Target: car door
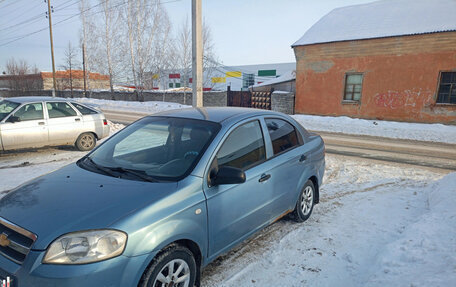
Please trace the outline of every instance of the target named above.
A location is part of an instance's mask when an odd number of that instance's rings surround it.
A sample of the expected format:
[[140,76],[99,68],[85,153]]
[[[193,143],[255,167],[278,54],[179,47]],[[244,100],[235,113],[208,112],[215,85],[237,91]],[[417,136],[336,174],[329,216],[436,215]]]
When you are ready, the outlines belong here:
[[[30,103],[23,105],[11,115],[7,119],[1,126],[1,132],[3,147],[6,150],[22,148],[31,148],[45,146],[48,142],[48,129],[44,115],[42,102]],[[15,117],[17,121],[12,121]]]
[[81,134],[83,125],[82,118],[68,103],[64,102],[57,102],[47,102],[46,107],[48,115],[48,120],[49,138],[50,144],[56,145],[63,144],[74,144],[79,135]]
[[289,122],[283,119],[277,118],[265,118],[265,122],[267,127],[268,139],[271,144],[273,156],[269,160],[271,167],[270,173],[271,175],[271,184],[273,192],[273,216],[277,217],[281,215],[293,211],[299,191],[303,174],[309,174],[305,171],[310,169],[311,155],[311,151],[309,147],[304,144],[302,137],[297,129]]
[[245,171],[246,181],[240,184],[219,185],[205,188],[205,193],[207,198],[209,238],[209,256],[216,256],[252,233],[265,224],[270,216],[269,202],[271,201],[272,194],[268,178],[265,143],[259,119],[243,123],[230,131],[218,150],[210,166],[227,166],[236,167]]

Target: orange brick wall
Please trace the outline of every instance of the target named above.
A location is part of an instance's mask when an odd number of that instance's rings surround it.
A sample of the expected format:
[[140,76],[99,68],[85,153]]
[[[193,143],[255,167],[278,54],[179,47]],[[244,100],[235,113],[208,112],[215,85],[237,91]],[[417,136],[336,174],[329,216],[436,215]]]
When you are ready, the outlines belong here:
[[[296,113],[323,115],[344,115],[364,118],[420,122],[431,122],[456,123],[456,105],[436,104],[440,71],[456,71],[456,32],[446,32],[430,34],[354,41],[338,42],[294,47],[297,64],[296,87]],[[345,76],[346,72],[360,72],[364,74],[361,100],[359,104],[343,103]]]

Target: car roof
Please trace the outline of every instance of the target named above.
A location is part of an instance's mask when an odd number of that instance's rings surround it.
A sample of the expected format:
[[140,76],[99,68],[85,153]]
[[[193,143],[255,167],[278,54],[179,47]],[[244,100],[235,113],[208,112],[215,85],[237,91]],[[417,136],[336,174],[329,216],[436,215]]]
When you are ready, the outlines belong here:
[[271,111],[250,108],[230,107],[204,107],[200,108],[192,108],[169,110],[154,114],[153,116],[164,116],[185,118],[201,120],[205,120],[220,123],[228,119],[240,119],[263,115],[278,115],[279,113]]
[[64,101],[71,101],[70,99],[55,97],[35,96],[29,96],[25,97],[18,97],[4,98],[2,99],[18,103],[24,103],[33,102],[52,101],[59,101],[57,102]]

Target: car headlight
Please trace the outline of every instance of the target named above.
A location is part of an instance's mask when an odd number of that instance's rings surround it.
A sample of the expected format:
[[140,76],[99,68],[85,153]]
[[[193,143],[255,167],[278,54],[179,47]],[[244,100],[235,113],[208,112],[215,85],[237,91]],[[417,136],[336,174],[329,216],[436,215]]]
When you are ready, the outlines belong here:
[[120,255],[124,251],[127,239],[127,235],[123,232],[115,230],[104,229],[102,230],[97,230],[83,231],[65,234],[55,240],[48,248],[43,260],[43,263],[54,264],[82,264],[96,262],[108,259]]

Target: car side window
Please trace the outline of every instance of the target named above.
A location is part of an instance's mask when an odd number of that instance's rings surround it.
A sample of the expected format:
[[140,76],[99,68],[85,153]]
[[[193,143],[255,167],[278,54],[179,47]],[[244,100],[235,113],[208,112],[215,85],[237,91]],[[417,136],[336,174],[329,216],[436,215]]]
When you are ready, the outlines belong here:
[[268,130],[272,143],[273,151],[275,155],[298,146],[299,144],[297,136],[297,132],[293,125],[283,120],[279,119],[265,119]]
[[32,104],[27,104],[23,106],[13,114],[17,117],[21,120],[19,121],[39,120],[44,119],[43,112],[43,107],[41,103],[30,103]]
[[72,103],[72,104],[82,115],[97,114],[97,112],[96,111],[89,108],[76,103]]
[[76,112],[70,105],[65,102],[48,102],[47,105],[48,112],[49,116],[49,118],[53,118],[66,117],[77,116]]
[[238,168],[245,170],[265,160],[265,147],[263,135],[259,121],[252,121],[238,127],[234,130],[231,133],[226,139],[216,156],[219,168],[221,166],[229,166]]

